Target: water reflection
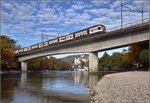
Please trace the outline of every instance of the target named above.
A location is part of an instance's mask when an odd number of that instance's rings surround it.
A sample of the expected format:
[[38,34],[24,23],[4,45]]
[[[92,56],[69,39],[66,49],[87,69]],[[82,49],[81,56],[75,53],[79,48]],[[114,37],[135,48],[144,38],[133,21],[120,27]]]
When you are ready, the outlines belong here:
[[89,75],[89,81],[88,79],[89,83],[89,85],[88,83],[89,88],[92,88],[95,84],[96,86],[96,84],[100,78],[99,77],[101,76],[97,75]]
[[[8,77],[7,78],[7,79],[3,79],[2,83],[1,84],[1,85],[5,85],[6,86],[1,86],[1,98],[2,100],[6,100],[10,99],[13,95],[13,92],[12,92],[14,89],[14,85],[13,87],[14,80]],[[1,77],[3,78],[4,76]],[[6,78],[6,75],[5,77]]]
[[21,81],[20,86],[22,87],[27,85],[27,73],[26,72],[22,72],[21,75]]
[[32,102],[39,103],[62,102],[89,102],[89,88],[96,84],[99,78],[99,76],[97,75],[89,75],[88,72],[84,72],[74,71],[76,72],[68,71],[55,71],[51,72],[41,72],[31,73],[11,74],[2,74],[1,83],[1,87],[2,89],[1,94],[1,98],[2,102],[11,103],[15,103]]
[[74,84],[80,86],[88,87],[88,72],[84,71],[86,72],[80,71],[75,71],[74,76]]
[[14,74],[2,74],[1,77],[1,102],[4,101],[2,102],[8,103],[8,101],[11,101],[14,95],[14,92],[17,87],[18,89],[18,84],[20,76],[18,74],[12,75]]

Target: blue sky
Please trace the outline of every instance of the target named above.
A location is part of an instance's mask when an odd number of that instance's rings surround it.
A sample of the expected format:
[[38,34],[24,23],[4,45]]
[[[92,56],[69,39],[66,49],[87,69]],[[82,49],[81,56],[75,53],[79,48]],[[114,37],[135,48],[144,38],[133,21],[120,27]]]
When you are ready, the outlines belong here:
[[[77,31],[87,27],[95,25],[100,23],[106,26],[107,29],[118,26],[120,26],[120,0],[1,0],[1,34],[6,35],[16,40],[19,45],[23,46],[27,46],[35,44],[41,42],[41,33],[48,35],[58,36],[65,35],[71,32]],[[129,7],[131,9],[123,8],[123,23],[125,24],[131,22],[138,21],[136,20],[141,20],[141,13],[140,13],[136,10],[135,9],[141,10],[141,4],[143,1],[144,7],[144,18],[149,18],[149,0],[123,0],[123,4]]]

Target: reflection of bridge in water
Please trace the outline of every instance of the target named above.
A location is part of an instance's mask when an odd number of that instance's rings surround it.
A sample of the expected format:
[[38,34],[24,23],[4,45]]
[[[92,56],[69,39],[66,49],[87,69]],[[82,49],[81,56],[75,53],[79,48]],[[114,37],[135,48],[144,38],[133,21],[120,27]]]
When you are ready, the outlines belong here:
[[88,80],[87,76],[88,78],[88,73],[86,72],[79,71],[75,71],[74,78],[74,84],[80,86],[85,85],[83,86],[88,86]]
[[[40,98],[39,102],[41,99],[45,99],[42,101],[50,101],[55,98],[53,96],[58,97],[56,96],[61,97],[72,100],[79,101],[79,100],[88,102],[89,96],[89,87],[93,86],[98,80],[98,75],[89,75],[89,73],[88,72],[80,71],[76,71],[72,72],[68,71],[69,72],[56,72],[56,74],[55,76],[55,72],[51,72],[43,74],[41,73],[34,73],[30,74],[25,72],[21,73],[20,86],[20,90],[26,92],[24,93],[28,93],[37,98],[37,100]],[[32,77],[32,74],[34,75]],[[49,102],[44,102],[47,103]],[[52,97],[54,98],[51,98]]]
[[[86,71],[76,71],[72,72],[69,74],[68,75],[67,73],[65,77],[65,73],[64,75],[63,73],[61,77],[59,74],[58,78],[56,74],[56,77],[51,78],[51,75],[50,77],[45,79],[40,76],[36,76],[36,78],[35,79],[31,80],[30,81],[29,83],[28,80],[29,79],[31,78],[27,77],[28,73],[25,72],[21,73],[20,86],[21,87],[23,88],[27,86],[28,85],[29,87],[29,85],[34,87],[34,86],[34,83],[31,82],[36,82],[37,79],[38,81],[42,82],[37,84],[39,85],[35,85],[36,86],[43,88],[46,87],[50,87],[54,82],[57,83],[66,83],[64,82],[68,83],[68,82],[72,84],[72,85],[79,86],[87,88],[90,88],[98,82],[100,76],[99,75],[91,74],[90,74]],[[50,75],[52,74],[47,74]],[[66,78],[67,75],[68,77]],[[40,75],[39,73],[38,75]],[[34,81],[32,80],[35,80],[35,81]]]
[[83,71],[75,71],[74,78],[74,84],[78,86],[84,86],[90,88],[98,82],[99,78],[99,76],[97,75],[87,73],[89,72]]

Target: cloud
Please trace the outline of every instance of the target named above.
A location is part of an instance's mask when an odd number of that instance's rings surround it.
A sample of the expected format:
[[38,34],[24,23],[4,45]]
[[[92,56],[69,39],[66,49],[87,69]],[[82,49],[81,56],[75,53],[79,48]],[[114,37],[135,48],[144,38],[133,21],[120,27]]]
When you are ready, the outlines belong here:
[[65,15],[68,17],[72,17],[76,15],[78,13],[72,8],[67,9],[65,12],[67,13]]
[[92,3],[96,6],[105,5],[110,3],[110,0],[92,0]]
[[107,16],[113,18],[117,18],[121,16],[121,13],[119,12],[110,12],[112,13],[108,13]]
[[1,7],[7,9],[8,10],[12,10],[14,7],[15,6],[11,3],[3,1],[1,1]]
[[101,16],[107,16],[105,15],[113,12],[113,10],[112,9],[104,8],[92,8],[94,9],[85,10],[84,12],[94,15]]
[[[55,1],[50,0],[28,1],[29,2],[21,1],[19,2],[15,0],[12,1],[1,1],[1,13],[2,17],[1,22],[1,30],[2,32],[15,38],[21,38],[23,39],[21,40],[27,39],[23,42],[24,41],[19,41],[19,43],[25,43],[25,42],[28,38],[30,42],[33,43],[40,41],[40,37],[41,33],[56,35],[60,34],[61,35],[68,34],[68,33],[80,30],[84,28],[92,26],[100,23],[105,25],[108,29],[109,28],[116,26],[120,26],[120,1],[118,0],[114,1],[108,0],[90,0],[84,1],[78,0],[68,1],[63,1],[63,2],[59,0]],[[126,9],[128,8],[123,8],[123,20],[124,24],[130,22],[137,20],[141,20],[141,15],[140,13],[135,11],[134,8],[140,9],[142,3],[137,0],[134,1],[124,1],[125,6],[126,5],[133,10]],[[144,4],[144,18],[149,16],[148,2],[145,0],[143,4]],[[29,38],[36,38],[34,42]]]
[[7,12],[2,9],[1,10],[1,16],[3,21],[7,19],[5,19],[6,17],[10,19],[11,17],[12,19],[12,15],[11,14]]
[[51,14],[49,13],[50,14],[44,13],[42,14],[38,14],[36,17],[36,19],[42,21],[39,23],[45,24],[54,23],[58,23],[59,21],[58,20],[58,16],[56,15]]
[[121,0],[117,0],[110,5],[111,9],[117,9],[121,7]]
[[85,8],[85,6],[83,5],[73,5],[72,8],[74,8],[76,10],[81,10]]
[[87,7],[90,7],[82,1],[77,1],[75,2],[74,0],[74,3],[71,8],[75,9],[76,10],[82,10]]

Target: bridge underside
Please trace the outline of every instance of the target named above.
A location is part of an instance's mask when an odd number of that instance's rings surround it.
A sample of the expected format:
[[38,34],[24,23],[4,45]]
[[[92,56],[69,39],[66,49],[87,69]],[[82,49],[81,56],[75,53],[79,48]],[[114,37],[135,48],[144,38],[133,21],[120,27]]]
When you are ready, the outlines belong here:
[[[98,53],[89,53],[89,69],[90,67],[89,72],[94,72],[98,71]],[[23,72],[27,71],[27,62],[23,61],[21,63],[21,68]]]

